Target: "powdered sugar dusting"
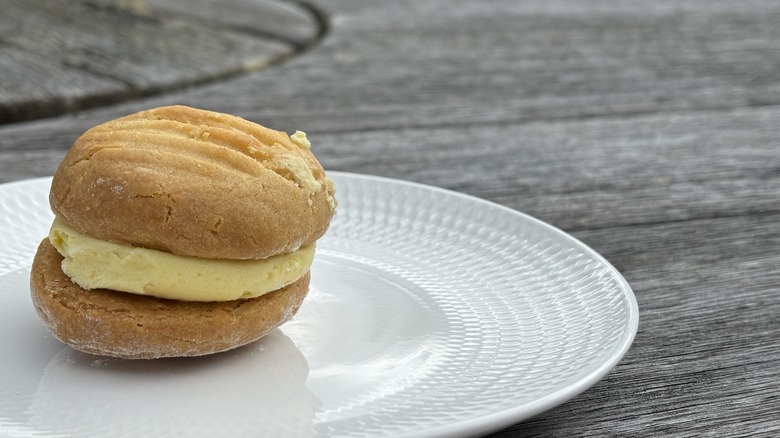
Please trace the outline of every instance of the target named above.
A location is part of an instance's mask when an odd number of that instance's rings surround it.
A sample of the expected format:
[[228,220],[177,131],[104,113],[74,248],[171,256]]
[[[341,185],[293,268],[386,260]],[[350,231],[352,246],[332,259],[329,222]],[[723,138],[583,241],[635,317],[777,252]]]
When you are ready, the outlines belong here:
[[91,362],[91,366],[97,368],[101,368],[107,366],[111,363],[111,360],[107,358],[102,358],[104,359],[96,359]]

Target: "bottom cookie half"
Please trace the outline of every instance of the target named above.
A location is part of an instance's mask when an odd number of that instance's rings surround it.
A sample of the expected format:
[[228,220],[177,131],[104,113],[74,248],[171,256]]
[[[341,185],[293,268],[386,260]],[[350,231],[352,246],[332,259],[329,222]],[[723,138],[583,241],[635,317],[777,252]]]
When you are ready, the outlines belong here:
[[46,238],[40,245],[33,262],[31,277],[32,300],[38,314],[50,332],[59,339],[76,349],[88,353],[125,358],[149,358],[197,356],[229,350],[257,340],[291,318],[296,313],[308,291],[310,274],[308,273],[290,285],[256,298],[221,302],[193,302],[169,300],[103,289],[85,290],[70,280],[61,270],[62,257]]

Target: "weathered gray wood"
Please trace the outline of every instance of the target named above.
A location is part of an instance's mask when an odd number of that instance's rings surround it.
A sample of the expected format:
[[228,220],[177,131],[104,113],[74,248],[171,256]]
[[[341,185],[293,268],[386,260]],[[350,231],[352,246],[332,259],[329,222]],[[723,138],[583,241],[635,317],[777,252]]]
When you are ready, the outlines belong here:
[[75,110],[82,106],[96,106],[102,103],[107,103],[119,96],[129,94],[128,86],[115,80],[94,75],[87,72],[64,69],[60,64],[45,57],[9,46],[5,46],[0,40],[0,91],[0,121],[21,120],[52,116]]
[[747,215],[754,213],[780,212],[780,167],[776,122],[780,117],[780,109],[774,107],[746,109],[727,113],[691,113],[683,115],[650,115],[628,119],[614,118],[492,126],[408,130],[400,133],[389,130],[367,132],[309,135],[325,153],[325,164],[334,169],[358,169],[363,172],[405,178],[446,187],[492,200],[529,213],[569,230],[601,228],[631,224],[666,222],[702,218]]
[[359,0],[320,0],[315,4],[329,16],[330,31],[318,46],[281,65],[214,84],[47,120],[0,126],[0,181],[51,174],[73,139],[91,125],[150,106],[179,102],[234,113],[282,130],[308,130],[317,154],[328,168],[409,179],[474,194],[529,213],[569,231],[601,253],[625,275],[640,301],[640,327],[635,344],[622,362],[597,385],[565,404],[494,436],[780,436],[780,178],[780,143],[777,130],[780,110],[780,4],[766,0],[619,2],[605,0],[445,1],[366,2]]
[[[312,6],[298,2],[262,0],[242,0],[227,2],[223,0],[190,0],[185,2],[166,0],[144,0],[146,13],[153,8],[155,15],[169,16],[174,15],[196,18],[209,25],[217,24],[226,28],[254,35],[265,36],[290,43],[300,48],[304,48],[315,42],[323,31],[323,24],[317,20],[317,10],[311,10]],[[90,0],[104,2],[114,2],[117,0]]]
[[[224,102],[221,86],[203,90],[197,97],[200,103],[231,110],[288,130],[298,127],[320,132],[446,126],[489,123],[506,124],[534,120],[549,120],[709,109],[723,109],[777,104],[780,100],[780,77],[776,74],[780,59],[780,28],[780,3],[754,0],[737,5],[727,2],[668,1],[654,2],[652,6],[609,1],[568,1],[490,2],[489,6],[465,0],[445,3],[408,1],[368,6],[357,0],[324,2],[323,8],[331,7],[332,31],[316,49],[279,70],[232,83],[236,96],[247,96]],[[288,80],[291,74],[302,80]]]
[[[705,434],[727,436],[761,433],[771,437],[780,430],[777,419],[780,359],[777,337],[780,326],[780,235],[780,213],[611,228],[574,233],[612,261],[627,277],[636,293],[642,314],[641,326],[634,346],[620,366],[594,391],[586,392],[576,400],[515,428],[524,436],[552,432],[558,436],[577,435],[584,424],[590,434],[701,436]],[[568,424],[560,424],[561,418],[568,418]]]
[[[327,168],[403,178],[453,189],[495,201],[528,213],[568,230],[591,229],[638,224],[780,212],[780,148],[778,144],[776,122],[780,117],[780,107],[760,107],[730,112],[648,115],[639,117],[517,124],[497,127],[492,125],[450,128],[329,133],[309,133],[315,149]],[[0,143],[0,152],[12,157],[14,152],[45,147],[64,151],[80,132],[72,132],[57,145],[51,145],[44,129],[14,129],[8,126]],[[52,174],[54,167],[39,170],[40,175]],[[11,180],[15,175],[0,175],[0,180]]]
[[205,82],[260,68],[286,57],[312,43],[319,34],[319,23],[308,10],[294,5],[268,1],[256,2],[237,0],[219,1],[219,10],[234,12],[219,15],[220,19],[210,19],[218,9],[213,2],[202,0],[197,2],[94,0],[6,0],[0,17],[0,67],[4,73],[0,77],[0,123],[53,115],[97,105],[120,101]]

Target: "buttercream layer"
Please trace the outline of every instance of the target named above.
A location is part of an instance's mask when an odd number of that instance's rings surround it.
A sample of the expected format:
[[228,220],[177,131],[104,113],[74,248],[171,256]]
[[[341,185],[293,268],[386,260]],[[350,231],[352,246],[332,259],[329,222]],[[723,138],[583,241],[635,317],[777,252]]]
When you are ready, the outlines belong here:
[[310,270],[316,247],[312,244],[295,251],[259,260],[236,260],[212,259],[175,255],[164,251],[118,244],[98,239],[79,232],[56,219],[50,230],[49,240],[63,257],[62,271],[83,289],[109,289],[138,294],[185,301],[227,301],[245,298],[254,298],[293,283]]

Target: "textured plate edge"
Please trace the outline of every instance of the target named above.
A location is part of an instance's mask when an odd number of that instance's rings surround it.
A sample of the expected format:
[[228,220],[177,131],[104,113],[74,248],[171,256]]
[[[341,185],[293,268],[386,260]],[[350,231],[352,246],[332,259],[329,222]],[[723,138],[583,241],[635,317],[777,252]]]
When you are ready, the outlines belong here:
[[[411,181],[380,176],[340,171],[327,171],[328,176],[347,179],[371,181],[389,184],[402,185],[440,193],[461,198],[510,213],[534,224],[581,248],[585,252],[608,268],[619,282],[629,308],[629,319],[623,336],[607,361],[594,371],[580,378],[572,384],[549,394],[531,403],[490,414],[445,425],[399,436],[410,438],[419,437],[439,437],[476,436],[500,430],[518,423],[558,406],[582,393],[597,383],[621,361],[630,348],[638,331],[639,319],[638,303],[632,289],[621,273],[607,260],[600,254],[583,242],[555,226],[522,212],[475,196],[439,187]],[[0,184],[0,192],[18,186],[44,184],[51,185],[52,176],[47,176],[8,182]]]
[[491,414],[417,432],[399,435],[405,438],[476,436],[500,430],[518,423],[565,403],[593,386],[612,370],[624,357],[633,343],[639,326],[639,314],[638,303],[630,285],[620,272],[600,254],[588,245],[557,227],[525,213],[482,198],[448,189],[411,181],[380,176],[338,171],[328,171],[329,175],[338,178],[373,181],[389,184],[397,184],[440,193],[461,198],[516,215],[578,246],[585,252],[606,267],[619,282],[628,306],[628,319],[623,336],[607,360],[599,368],[580,378],[572,384],[549,394],[530,404],[523,405]]

